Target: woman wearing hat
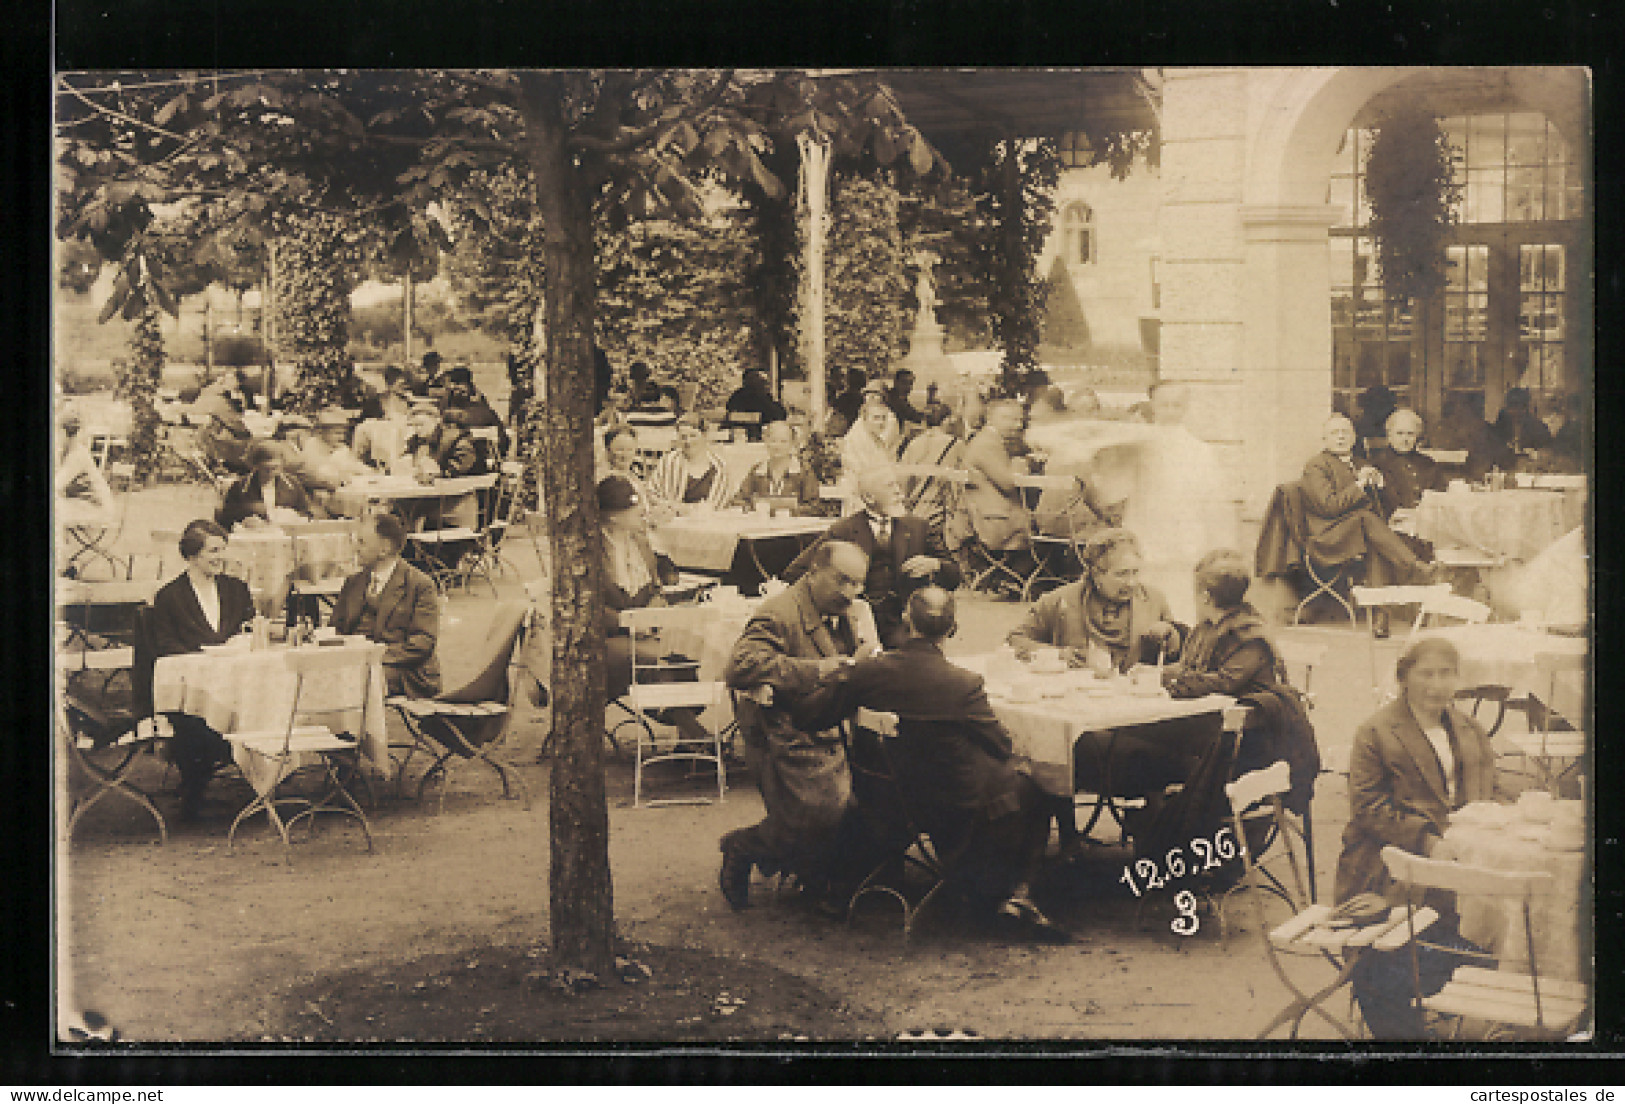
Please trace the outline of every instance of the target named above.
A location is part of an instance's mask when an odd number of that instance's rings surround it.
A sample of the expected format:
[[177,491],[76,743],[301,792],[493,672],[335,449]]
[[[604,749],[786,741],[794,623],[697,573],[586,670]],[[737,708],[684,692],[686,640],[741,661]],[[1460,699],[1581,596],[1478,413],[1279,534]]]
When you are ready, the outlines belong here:
[[[677,572],[670,560],[652,551],[638,493],[629,480],[613,474],[600,481],[597,491],[603,547],[603,593],[608,698],[612,701],[624,694],[631,684],[631,659],[634,646],[639,647],[640,662],[654,663],[663,653],[658,641],[635,641],[619,623],[620,610],[665,605],[662,584],[676,581]],[[677,727],[686,739],[703,741],[710,738],[691,709],[671,709],[652,714],[657,721]],[[697,678],[691,668],[672,677]],[[670,656],[677,661],[686,657]]]
[[228,528],[241,523],[252,526],[268,524],[276,520],[279,512],[288,512],[307,518],[314,516],[315,510],[302,483],[286,472],[283,446],[277,442],[259,442],[250,448],[247,458],[252,470],[228,489],[216,518],[220,524]]
[[842,439],[841,454],[842,486],[846,495],[846,514],[856,513],[864,507],[857,487],[864,474],[876,469],[892,467],[895,463],[900,435],[896,416],[886,404],[884,386],[874,384],[872,389],[865,389],[865,398],[857,419]]

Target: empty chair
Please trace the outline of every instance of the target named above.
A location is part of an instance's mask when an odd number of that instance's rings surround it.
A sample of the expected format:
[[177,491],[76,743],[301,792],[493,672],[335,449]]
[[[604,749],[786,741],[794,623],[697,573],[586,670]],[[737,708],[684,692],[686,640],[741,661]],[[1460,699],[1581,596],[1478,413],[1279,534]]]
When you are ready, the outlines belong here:
[[[1555,703],[1561,693],[1560,681],[1565,678],[1583,678],[1588,658],[1582,654],[1538,652],[1534,655],[1538,683],[1546,697],[1543,708],[1530,708],[1531,731],[1511,735],[1512,744],[1535,768],[1537,780],[1542,785],[1555,788],[1570,773],[1580,766],[1586,754],[1588,742],[1584,728],[1558,729]],[[1574,724],[1584,718],[1563,718]]]
[[[1517,1029],[1535,1038],[1561,1038],[1579,1027],[1589,1008],[1589,991],[1586,985],[1540,976],[1530,911],[1531,896],[1548,888],[1553,876],[1548,872],[1510,872],[1421,857],[1392,846],[1383,848],[1382,857],[1390,875],[1406,894],[1408,946],[1412,956],[1412,976],[1417,977],[1417,956],[1422,948],[1436,946],[1425,941],[1426,926],[1413,919],[1426,910],[1418,903],[1427,890],[1514,899],[1521,905],[1522,937],[1528,947],[1528,974],[1469,966],[1457,966],[1448,982],[1433,996],[1417,991],[1413,997],[1422,1008],[1457,1020],[1474,1019]],[[1481,958],[1493,966],[1494,957],[1450,945],[1437,948],[1467,958]]]
[[[722,682],[697,680],[697,664],[682,657],[658,655],[662,649],[639,646],[638,640],[658,636],[663,630],[703,634],[705,626],[717,618],[713,609],[703,606],[661,606],[621,610],[621,622],[634,639],[630,652],[630,685],[617,703],[631,712],[627,723],[636,728],[637,741],[634,771],[634,805],[709,802],[708,796],[643,800],[644,772],[651,763],[675,761],[715,764],[718,802],[727,792],[723,729],[715,727],[707,729],[698,722],[697,715],[725,701]],[[655,739],[652,724],[679,710],[692,712],[695,722],[678,724],[669,750],[661,750]]]
[[545,693],[524,663],[523,646],[531,614],[528,605],[510,602],[499,607],[489,629],[481,653],[481,660],[473,676],[460,686],[428,699],[392,697],[387,701],[397,712],[416,742],[401,764],[401,776],[404,781],[406,763],[417,749],[428,753],[434,761],[419,781],[419,798],[430,781],[438,777],[442,783],[440,807],[442,811],[452,771],[459,761],[480,762],[492,769],[501,781],[505,799],[516,790],[524,808],[530,808],[528,791],[516,768],[500,755],[510,731],[518,693],[528,694],[535,705],[545,701]]
[[[369,822],[344,783],[358,770],[359,744],[353,736],[336,734],[329,725],[307,723],[319,715],[361,731],[365,725],[373,666],[383,646],[308,647],[289,650],[284,658],[295,679],[287,723],[280,731],[255,731],[225,734],[238,757],[239,763],[256,796],[235,817],[228,833],[228,849],[234,844],[235,831],[256,813],[264,811],[286,846],[291,845],[290,830],[299,820],[309,818],[314,831],[314,817],[325,812],[355,819],[361,826],[369,852],[373,847]],[[320,767],[322,792],[315,800],[301,795],[278,796],[287,782],[301,770]],[[299,808],[291,818],[283,819],[282,806]],[[319,681],[323,691],[313,699],[306,696]]]

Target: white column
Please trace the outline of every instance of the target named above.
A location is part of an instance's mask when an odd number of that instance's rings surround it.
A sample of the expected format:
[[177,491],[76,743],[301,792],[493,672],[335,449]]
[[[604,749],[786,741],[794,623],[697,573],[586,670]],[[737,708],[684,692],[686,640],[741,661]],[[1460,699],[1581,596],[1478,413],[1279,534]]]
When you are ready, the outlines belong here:
[[1335,214],[1329,204],[1248,206],[1240,213],[1246,250],[1244,307],[1246,316],[1243,430],[1247,443],[1248,462],[1244,490],[1248,515],[1259,515],[1274,485],[1299,478],[1305,461],[1319,449],[1322,425],[1330,412],[1332,361],[1329,279],[1328,229]]
[[824,253],[827,228],[827,196],[829,181],[830,146],[824,139],[804,133],[797,137],[800,156],[801,193],[805,230],[804,273],[802,287],[801,336],[808,373],[813,428],[822,428],[825,416],[825,341],[824,322],[825,288]]

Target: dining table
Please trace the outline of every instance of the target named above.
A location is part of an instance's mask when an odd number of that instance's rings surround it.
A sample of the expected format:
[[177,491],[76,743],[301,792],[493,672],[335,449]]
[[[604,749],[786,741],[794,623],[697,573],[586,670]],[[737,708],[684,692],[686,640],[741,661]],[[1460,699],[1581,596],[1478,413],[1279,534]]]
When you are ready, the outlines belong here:
[[[355,735],[362,756],[370,771],[386,781],[392,774],[386,734],[384,646],[360,637],[345,637],[337,648],[366,650],[370,658],[364,665],[308,675],[302,688],[289,661],[293,648],[285,645],[255,650],[245,634],[226,644],[197,652],[161,657],[155,665],[153,680],[154,713],[182,713],[198,717],[222,735],[284,731],[292,715],[297,687],[301,714],[308,711],[331,731]],[[292,770],[308,764],[297,755],[287,764],[233,741],[233,760],[259,795],[267,795]],[[354,680],[365,677],[365,706],[361,711],[323,712],[362,698]],[[305,648],[330,646],[312,643]]]
[[1414,534],[1437,547],[1468,550],[1499,560],[1528,561],[1583,522],[1586,503],[1585,487],[1531,485],[1490,490],[1455,481],[1446,491],[1424,491],[1414,514]]
[[1490,686],[1507,688],[1507,697],[1514,701],[1533,697],[1571,721],[1577,728],[1583,723],[1586,683],[1584,670],[1560,670],[1550,685],[1543,684],[1535,659],[1537,653],[1569,657],[1590,655],[1589,639],[1583,635],[1567,635],[1546,631],[1537,625],[1517,623],[1486,623],[1454,626],[1428,630],[1427,635],[1444,638],[1454,644],[1459,652],[1461,685],[1468,687]]
[[794,546],[797,551],[827,530],[834,520],[827,517],[805,517],[729,507],[718,510],[694,509],[654,528],[651,537],[655,548],[669,557],[679,568],[721,575],[736,567],[736,554],[743,551],[745,562],[765,579],[777,573],[764,558],[767,544],[780,543]]
[[[1539,975],[1571,981],[1589,981],[1591,973],[1585,952],[1585,935],[1591,924],[1590,867],[1584,834],[1566,833],[1556,826],[1568,818],[1576,825],[1584,822],[1579,802],[1556,801],[1545,806],[1541,820],[1530,820],[1523,806],[1482,803],[1457,812],[1442,839],[1449,857],[1464,864],[1511,872],[1546,872],[1552,877],[1531,899],[1529,929]],[[1529,972],[1531,941],[1525,934],[1521,900],[1460,894],[1457,899],[1460,935],[1494,953],[1501,971]],[[1468,809],[1481,815],[1468,817]]]
[[[992,709],[1011,737],[1014,752],[1032,761],[1034,781],[1052,795],[1070,798],[1087,791],[1093,799],[1086,833],[1107,813],[1122,828],[1124,799],[1141,795],[1125,793],[1113,780],[1134,773],[1136,750],[1156,747],[1181,758],[1199,756],[1227,723],[1237,727],[1236,700],[1220,693],[1185,699],[1172,698],[1157,681],[1154,666],[1136,678],[1116,673],[1104,678],[1087,669],[1037,670],[1012,656],[994,653],[949,657],[952,663],[984,676]],[[1080,780],[1092,789],[1080,790]]]
[[425,483],[406,475],[379,475],[351,480],[332,492],[329,498],[329,510],[356,518],[387,503],[404,512],[422,514],[429,503],[439,500],[441,519],[447,524],[474,526],[478,523],[475,493],[496,485],[498,473],[437,478]]

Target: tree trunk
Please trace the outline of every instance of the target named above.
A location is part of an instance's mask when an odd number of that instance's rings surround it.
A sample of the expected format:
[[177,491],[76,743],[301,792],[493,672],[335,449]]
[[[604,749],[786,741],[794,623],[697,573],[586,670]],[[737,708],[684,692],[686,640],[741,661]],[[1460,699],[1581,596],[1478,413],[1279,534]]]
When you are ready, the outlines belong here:
[[542,495],[553,561],[551,694],[553,759],[550,781],[550,927],[555,968],[572,966],[607,978],[613,969],[614,931],[603,754],[606,685],[599,526],[593,477],[593,372],[590,348],[596,292],[589,186],[566,144],[568,132],[561,113],[564,98],[556,74],[525,73],[521,103],[527,126],[527,152],[546,235],[545,310],[547,349],[541,441]]

